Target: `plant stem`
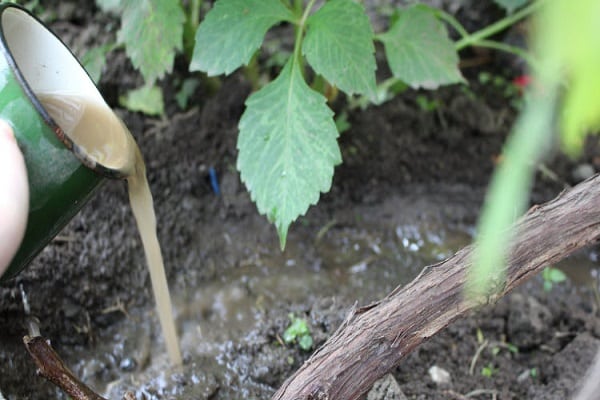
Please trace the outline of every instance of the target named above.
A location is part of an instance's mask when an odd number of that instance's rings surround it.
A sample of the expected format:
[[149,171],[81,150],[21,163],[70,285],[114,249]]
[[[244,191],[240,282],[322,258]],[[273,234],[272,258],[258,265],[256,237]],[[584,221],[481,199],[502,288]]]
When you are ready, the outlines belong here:
[[[301,58],[300,55],[300,51],[304,32],[307,18],[310,14],[310,12],[316,1],[317,0],[310,0],[304,11],[300,20],[296,28],[296,36],[295,40],[293,56],[296,61],[300,62]],[[301,2],[302,4],[302,0],[297,0],[296,3]]]
[[195,42],[195,36],[197,28],[199,24],[200,16],[200,10],[203,0],[190,0],[188,7],[184,29],[183,39],[184,45],[184,51],[189,60],[192,58]]
[[528,6],[519,11],[500,20],[478,31],[463,38],[455,43],[455,47],[457,51],[471,45],[478,45],[479,42],[495,34],[504,30],[510,26],[532,14],[535,11],[546,1],[544,0],[539,0],[532,3]]
[[476,46],[489,48],[502,51],[513,54],[520,57],[527,62],[532,69],[537,69],[537,61],[532,57],[530,53],[523,49],[519,47],[510,45],[503,43],[491,40],[482,40],[478,42],[477,41]]
[[190,0],[189,9],[189,23],[191,27],[195,29],[199,24],[199,20],[200,10],[202,3],[203,0]]
[[460,22],[453,16],[438,8],[435,13],[436,17],[448,23],[451,27],[455,29],[463,39],[469,37],[470,35]]
[[243,69],[243,73],[245,77],[252,85],[252,89],[256,91],[260,88],[260,77],[258,65],[258,51],[252,57],[247,65]]

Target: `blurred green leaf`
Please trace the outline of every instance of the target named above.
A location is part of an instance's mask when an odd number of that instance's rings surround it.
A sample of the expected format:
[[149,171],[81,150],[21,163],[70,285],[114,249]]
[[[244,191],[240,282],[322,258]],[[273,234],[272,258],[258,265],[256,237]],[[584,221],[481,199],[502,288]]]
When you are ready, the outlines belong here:
[[113,44],[108,44],[104,45],[90,48],[83,56],[81,59],[82,64],[94,82],[97,83],[99,82],[101,77],[102,71],[106,63],[106,54],[112,50],[116,46]]
[[325,97],[311,89],[304,81],[301,70],[295,59],[291,58],[276,79],[248,98],[245,111],[240,120],[237,146],[239,150],[237,165],[241,177],[257,206],[260,213],[267,215],[268,219],[276,225],[282,249],[285,245],[289,225],[299,216],[304,214],[310,205],[317,202],[321,192],[327,192],[331,186],[334,167],[342,161],[337,139],[338,134],[333,118],[333,112],[327,107]]
[[394,77],[400,79],[413,88],[435,89],[441,85],[461,82],[465,81],[458,67],[459,59],[454,44],[448,37],[445,26],[439,21],[427,6],[415,5],[400,11],[397,19],[388,31],[378,35],[377,39],[383,42],[386,56]]
[[565,96],[561,123],[563,144],[568,153],[573,155],[581,150],[585,136],[591,130],[600,129],[600,103],[598,99],[600,88],[600,2],[596,0],[582,0],[576,1],[554,0],[548,2],[542,10],[538,23],[539,29],[536,36],[539,41],[543,43],[542,50],[547,58],[558,60],[566,74],[567,82],[567,90]]
[[550,147],[553,138],[548,134],[552,131],[552,116],[556,106],[558,86],[547,86],[543,91],[529,94],[523,112],[517,121],[504,149],[502,160],[494,173],[479,222],[477,239],[474,251],[474,264],[468,273],[467,290],[470,295],[476,297],[483,296],[485,297],[502,289],[505,277],[505,258],[512,235],[511,226],[525,210],[530,191],[536,162]]
[[185,21],[185,16],[179,2],[175,1],[153,0],[124,0],[124,9],[121,22],[121,27],[117,34],[118,41],[125,44],[126,51],[135,68],[139,69],[146,82],[150,84],[163,77],[166,73],[171,72],[176,51],[182,50],[182,43],[183,25]]
[[205,72],[210,76],[230,73],[242,65],[247,65],[253,55],[259,48],[268,29],[281,21],[294,21],[294,14],[279,0],[217,0],[213,7],[208,13],[196,32],[196,42],[190,66],[191,71],[199,70]]
[[[541,58],[533,79],[534,84],[527,93],[523,110],[508,141],[502,162],[497,169],[493,178],[479,224],[479,233],[474,255],[474,264],[469,273],[467,289],[470,294],[487,296],[504,283],[505,258],[512,233],[509,229],[514,221],[525,209],[536,163],[549,148],[554,140],[552,135],[554,116],[560,104],[559,98],[564,99],[561,125],[563,142],[567,151],[573,154],[580,150],[586,133],[590,128],[600,128],[600,104],[597,100],[597,95],[600,91],[600,53],[597,48],[600,41],[600,2],[593,0],[583,0],[576,2],[564,0],[555,0],[545,2],[533,25],[534,29],[533,46]],[[551,288],[552,282],[545,279],[544,288]]]
[[305,351],[309,351],[312,348],[313,344],[313,339],[311,335],[308,334],[301,336],[298,341],[298,344],[301,349]]
[[375,72],[376,66],[374,52],[373,33],[369,19],[364,10],[363,6],[352,0],[331,0],[323,5],[317,12],[308,18],[307,23],[308,27],[303,46],[303,52],[309,63],[317,73],[325,77],[328,81],[348,94],[360,94],[373,95],[376,89]]
[[164,115],[164,104],[162,91],[158,86],[146,85],[128,92],[125,96],[121,96],[119,99],[120,104],[124,107],[132,111],[139,112],[149,115]]
[[568,277],[560,270],[556,268],[548,267],[543,270],[542,274],[544,290],[546,291],[550,291],[554,284],[564,282]]

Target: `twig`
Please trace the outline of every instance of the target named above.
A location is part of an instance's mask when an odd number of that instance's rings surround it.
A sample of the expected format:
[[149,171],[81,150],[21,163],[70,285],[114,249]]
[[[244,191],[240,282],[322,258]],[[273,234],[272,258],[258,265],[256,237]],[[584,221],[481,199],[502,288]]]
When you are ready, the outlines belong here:
[[443,393],[445,395],[452,399],[457,400],[470,400],[468,397],[460,393],[456,392],[452,390],[444,390]]
[[473,375],[474,373],[475,366],[479,357],[481,353],[488,345],[488,341],[487,339],[483,341],[483,342],[476,351],[476,352],[471,361],[469,371],[469,375]]
[[96,393],[77,378],[64,364],[59,356],[49,344],[46,339],[40,336],[31,337],[26,335],[23,339],[26,348],[32,357],[38,368],[38,374],[54,384],[60,388],[74,400],[107,400]]
[[492,400],[496,400],[498,392],[496,390],[490,389],[477,389],[470,392],[465,395],[466,398],[470,398],[481,395],[486,394],[488,394],[492,396]]
[[[26,348],[32,357],[38,369],[38,374],[46,379],[64,391],[72,400],[108,400],[99,395],[77,378],[64,363],[60,357],[50,345],[46,339],[41,336],[25,336],[23,339]],[[135,396],[130,392],[126,392],[122,400],[134,400]]]

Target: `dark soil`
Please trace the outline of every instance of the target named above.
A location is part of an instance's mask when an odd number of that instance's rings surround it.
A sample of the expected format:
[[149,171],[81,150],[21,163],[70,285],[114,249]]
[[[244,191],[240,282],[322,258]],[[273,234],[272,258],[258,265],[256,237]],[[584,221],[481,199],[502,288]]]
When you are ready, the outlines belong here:
[[[288,325],[290,312],[308,320],[316,347],[334,332],[354,303],[365,304],[410,281],[423,266],[448,256],[470,241],[494,163],[516,114],[500,87],[477,83],[478,71],[501,72],[493,62],[464,72],[471,79],[468,87],[453,86],[432,93],[408,91],[383,105],[350,113],[351,128],[340,137],[344,163],[336,169],[332,190],[291,228],[286,251],[280,253],[275,229],[257,212],[235,170],[237,124],[250,88],[239,74],[227,78],[213,97],[199,90],[190,109],[181,111],[173,101],[175,81],[186,75],[183,61],[172,79],[164,82],[168,113],[162,120],[117,109],[136,137],[147,162],[148,176],[156,205],[159,237],[176,306],[185,364],[180,371],[167,369],[144,258],[123,182],[108,181],[83,210],[19,277],[0,286],[0,390],[6,399],[66,398],[38,376],[20,340],[27,332],[20,288],[27,294],[33,315],[39,318],[41,331],[80,377],[116,400],[124,390],[136,390],[138,398],[267,399],[310,353],[282,343],[281,336]],[[540,278],[530,281],[496,305],[459,320],[411,354],[392,373],[402,392],[410,399],[448,399],[485,389],[473,398],[524,399],[569,399],[600,345],[600,321],[598,317],[598,249],[588,249],[562,266],[574,280],[544,292]],[[116,20],[83,2],[61,2],[51,26],[78,52],[115,36]],[[598,146],[591,143],[585,156],[575,164],[558,155],[544,164],[558,175],[558,181],[539,173],[531,199],[533,204],[548,200],[563,189],[563,182],[575,183],[572,172],[585,162],[598,170]],[[142,82],[122,52],[111,55],[99,88],[114,107],[119,95]],[[433,365],[450,373],[451,383],[436,384],[428,372]],[[434,111],[422,112],[415,99],[422,94],[440,104]],[[222,190],[217,197],[208,180],[209,168],[216,169]],[[388,393],[372,393],[372,399],[400,398]],[[470,11],[464,18],[476,20]],[[343,101],[333,107],[344,110]]]

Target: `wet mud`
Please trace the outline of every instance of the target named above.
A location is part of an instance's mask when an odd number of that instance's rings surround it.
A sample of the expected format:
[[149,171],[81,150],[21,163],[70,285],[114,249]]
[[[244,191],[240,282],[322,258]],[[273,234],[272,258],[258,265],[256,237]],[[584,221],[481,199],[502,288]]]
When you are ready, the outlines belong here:
[[[198,92],[198,103],[187,110],[177,109],[169,82],[165,82],[168,113],[162,120],[118,110],[137,140],[144,155],[157,212],[158,232],[174,302],[184,361],[183,368],[170,369],[162,342],[143,252],[128,203],[124,181],[108,181],[82,211],[19,277],[0,285],[0,390],[6,399],[67,398],[37,375],[20,339],[28,332],[21,294],[26,292],[33,315],[39,319],[40,329],[77,375],[108,398],[119,399],[126,390],[134,391],[138,399],[267,399],[311,354],[281,339],[292,314],[307,320],[316,349],[332,334],[353,306],[368,304],[413,279],[424,266],[442,260],[471,241],[491,172],[516,113],[497,88],[478,83],[475,71],[465,71],[471,82],[470,88],[452,87],[431,93],[407,92],[387,103],[350,114],[351,128],[340,137],[344,163],[336,169],[332,190],[291,227],[286,251],[280,252],[275,229],[257,212],[235,170],[237,123],[250,89],[239,74],[227,78],[213,97]],[[474,398],[526,399],[563,399],[571,396],[600,344],[598,248],[590,248],[560,265],[571,279],[544,292],[541,277],[536,277],[495,305],[459,320],[404,359],[391,376],[408,399],[445,399],[480,391]],[[114,55],[99,87],[116,106],[116,95],[139,83],[139,77],[122,54]],[[555,181],[539,173],[530,202],[547,201],[562,190],[564,181],[575,183],[571,173],[578,164],[557,156],[546,163],[561,178]],[[83,26],[89,15],[70,10],[71,19],[55,23],[78,47],[89,45],[81,31],[102,29],[97,25]],[[428,372],[433,365],[450,373],[450,383],[436,383]],[[424,113],[415,99],[426,94],[440,105],[435,110]],[[216,195],[208,177],[211,167],[216,171],[221,193]],[[577,162],[594,165],[596,146]],[[393,398],[384,391],[371,394],[369,399]],[[99,14],[98,22],[111,17]]]

